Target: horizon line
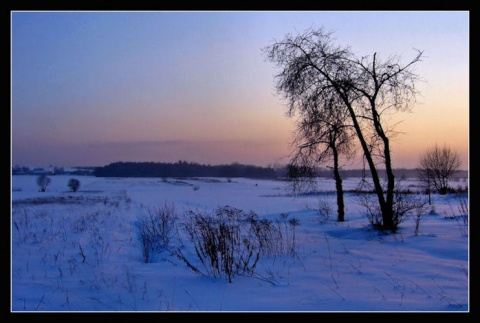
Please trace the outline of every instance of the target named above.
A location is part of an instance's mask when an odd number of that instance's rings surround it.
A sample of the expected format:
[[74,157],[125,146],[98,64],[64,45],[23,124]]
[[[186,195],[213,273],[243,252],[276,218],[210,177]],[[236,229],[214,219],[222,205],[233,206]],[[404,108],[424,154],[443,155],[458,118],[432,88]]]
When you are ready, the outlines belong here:
[[[18,167],[39,168],[73,168],[77,169],[82,168],[95,168],[104,167],[116,163],[143,163],[166,164],[177,164],[183,162],[190,164],[205,166],[229,166],[234,165],[247,166],[251,166],[268,169],[269,168],[273,169],[286,167],[289,164],[278,164],[278,166],[270,165],[272,166],[263,166],[255,164],[249,163],[241,163],[236,161],[228,163],[221,163],[215,164],[195,162],[184,160],[179,160],[174,162],[156,161],[116,161],[100,166],[90,166],[86,165],[80,166],[66,166],[50,165],[46,166],[32,165],[27,165],[15,164],[11,163],[11,168]],[[369,168],[363,168],[359,167],[357,168],[340,168],[341,171],[357,171],[363,170],[367,172],[371,172]],[[413,171],[419,168],[397,167],[393,167],[393,170],[409,170]],[[319,171],[329,171],[328,167],[319,167]],[[457,171],[466,172],[470,171],[467,169],[459,169]],[[385,171],[385,168],[378,168],[377,171]]]

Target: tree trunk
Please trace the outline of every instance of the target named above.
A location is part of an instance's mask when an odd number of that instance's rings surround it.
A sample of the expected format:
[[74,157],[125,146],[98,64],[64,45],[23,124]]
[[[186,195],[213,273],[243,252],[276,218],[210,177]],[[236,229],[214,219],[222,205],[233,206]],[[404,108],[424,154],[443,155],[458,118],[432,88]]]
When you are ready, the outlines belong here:
[[394,206],[393,208],[394,200],[394,194],[395,180],[391,163],[391,156],[390,152],[389,141],[387,137],[382,134],[382,138],[384,143],[384,149],[385,163],[387,179],[387,187],[385,208],[385,212],[382,212],[383,229],[388,230],[396,231],[396,226],[394,222]]
[[342,179],[340,175],[339,169],[338,154],[336,147],[332,147],[334,160],[334,166],[333,170],[336,188],[337,198],[337,202],[338,222],[344,222],[345,213],[344,210],[344,195],[342,183]]
[[[374,162],[368,146],[362,132],[353,108],[349,102],[346,100],[344,101],[347,106],[351,116],[352,121],[362,148],[366,159],[368,163],[372,178],[376,194],[378,198],[379,203],[382,214],[382,218],[383,220],[387,219],[387,223],[393,224],[392,217],[393,213],[392,209],[389,210],[387,205],[385,199],[379,176]],[[389,222],[388,217],[391,217]],[[385,225],[385,222],[382,224]]]

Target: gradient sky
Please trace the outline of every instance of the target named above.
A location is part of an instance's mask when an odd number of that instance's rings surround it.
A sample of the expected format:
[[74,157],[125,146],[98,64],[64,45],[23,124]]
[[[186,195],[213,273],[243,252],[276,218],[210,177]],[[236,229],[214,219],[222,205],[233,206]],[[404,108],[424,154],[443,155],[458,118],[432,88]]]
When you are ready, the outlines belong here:
[[[141,161],[174,162],[180,160],[211,164],[220,164],[236,162],[265,166],[288,163],[294,120],[285,116],[286,106],[274,89],[274,76],[278,71],[262,54],[261,49],[291,33],[301,32],[311,27],[321,27],[333,31],[338,45],[349,46],[357,55],[371,55],[376,52],[383,58],[398,53],[405,63],[414,58],[416,49],[424,50],[424,59],[416,65],[416,73],[426,81],[417,84],[421,95],[411,113],[398,113],[395,118],[403,121],[395,128],[403,133],[395,139],[392,149],[394,167],[414,168],[418,166],[419,155],[434,144],[447,145],[461,154],[462,169],[468,169],[469,135],[469,11],[260,11],[190,12],[158,11],[137,12],[13,11],[11,15],[11,96],[12,165],[47,166],[101,166],[118,161]],[[357,168],[351,164],[346,164],[346,168]]]

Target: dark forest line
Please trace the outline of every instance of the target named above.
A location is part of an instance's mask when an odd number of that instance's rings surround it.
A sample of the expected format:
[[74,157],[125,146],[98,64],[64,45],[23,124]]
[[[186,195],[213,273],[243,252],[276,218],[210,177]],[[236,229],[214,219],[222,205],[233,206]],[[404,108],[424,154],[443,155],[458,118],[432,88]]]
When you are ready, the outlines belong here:
[[236,163],[228,165],[206,165],[182,161],[174,163],[144,162],[117,162],[101,167],[97,167],[94,171],[94,176],[101,177],[158,177],[162,178],[171,177],[220,177],[224,178],[237,177],[268,179],[274,179],[278,176],[273,168],[255,166],[251,165],[244,165]]

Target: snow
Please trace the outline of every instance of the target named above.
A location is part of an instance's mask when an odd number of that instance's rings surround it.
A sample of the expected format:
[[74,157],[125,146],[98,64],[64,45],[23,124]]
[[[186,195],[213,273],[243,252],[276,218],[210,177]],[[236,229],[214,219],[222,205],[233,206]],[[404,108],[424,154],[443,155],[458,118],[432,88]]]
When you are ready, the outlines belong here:
[[[374,230],[351,192],[345,194],[346,210],[345,222],[336,222],[336,206],[333,179],[319,179],[317,194],[292,196],[283,181],[236,178],[186,178],[182,179],[138,178],[99,178],[91,176],[75,176],[82,184],[77,192],[70,192],[67,183],[72,175],[53,175],[46,192],[39,192],[35,175],[13,175],[12,179],[11,236],[11,312],[470,312],[469,228],[462,221],[462,202],[468,201],[468,194],[432,195],[432,204],[425,207],[417,233],[414,215],[406,218],[395,233]],[[208,213],[226,205],[275,221],[283,215],[300,221],[295,228],[295,252],[260,257],[253,275],[236,274],[230,283],[226,276],[201,275],[188,268],[185,262],[166,251],[158,252],[151,262],[144,262],[137,224],[141,217],[166,204],[172,205],[179,216],[177,224],[184,222],[187,210],[198,210]],[[191,263],[203,269],[185,233],[179,224],[177,233],[184,243],[182,252]],[[343,182],[346,190],[355,188],[360,178],[348,178]],[[320,216],[319,207],[331,206],[330,216]],[[416,190],[419,186],[414,179],[407,179],[404,184]],[[450,186],[467,186],[464,179]]]

